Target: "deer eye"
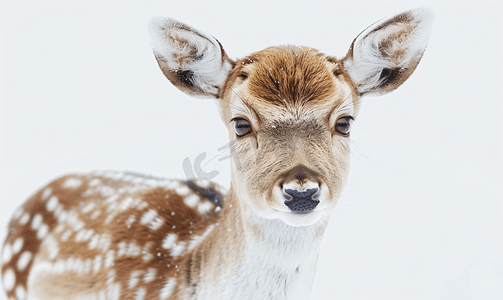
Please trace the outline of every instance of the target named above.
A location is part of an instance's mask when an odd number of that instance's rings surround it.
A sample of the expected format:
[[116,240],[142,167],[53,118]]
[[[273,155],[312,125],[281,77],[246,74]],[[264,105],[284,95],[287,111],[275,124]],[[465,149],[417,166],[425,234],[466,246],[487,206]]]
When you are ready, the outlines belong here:
[[247,135],[252,132],[252,128],[251,124],[247,120],[239,118],[237,118],[233,120],[235,124],[235,130],[236,134],[238,137],[242,137]]
[[349,116],[344,116],[346,117],[342,117],[337,120],[335,126],[335,131],[345,136],[349,135],[351,127],[351,123],[353,119],[353,117]]

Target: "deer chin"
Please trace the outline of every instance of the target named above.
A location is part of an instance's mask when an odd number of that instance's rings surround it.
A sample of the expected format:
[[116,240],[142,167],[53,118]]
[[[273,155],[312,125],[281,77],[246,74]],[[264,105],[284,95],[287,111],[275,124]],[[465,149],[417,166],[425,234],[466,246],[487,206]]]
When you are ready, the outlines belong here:
[[325,209],[321,209],[315,210],[308,212],[296,213],[289,211],[284,210],[280,210],[272,208],[270,213],[259,213],[259,216],[266,219],[273,219],[280,220],[287,225],[294,227],[310,226],[315,224],[323,220],[322,215],[327,212]]
[[320,221],[323,214],[323,210],[317,210],[319,211],[314,211],[301,213],[297,213],[280,211],[277,214],[278,218],[283,221],[287,225],[295,227],[308,226],[313,225]]

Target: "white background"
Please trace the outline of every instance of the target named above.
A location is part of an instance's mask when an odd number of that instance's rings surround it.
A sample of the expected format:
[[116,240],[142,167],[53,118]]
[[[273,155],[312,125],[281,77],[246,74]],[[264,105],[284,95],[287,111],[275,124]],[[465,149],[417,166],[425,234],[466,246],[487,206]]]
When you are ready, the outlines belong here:
[[181,161],[206,151],[205,171],[219,170],[216,182],[229,187],[229,161],[217,161],[224,153],[216,149],[226,144],[226,133],[212,101],[190,98],[174,88],[159,70],[149,46],[145,22],[154,15],[171,16],[212,34],[220,40],[230,57],[239,57],[272,45],[287,43],[315,47],[329,54],[342,57],[357,34],[373,22],[390,14],[418,6],[429,6],[436,12],[436,20],[428,48],[415,74],[397,91],[381,98],[367,98],[352,132],[354,154],[350,179],[326,233],[319,261],[313,299],[439,299],[444,300],[503,299],[503,107],[502,86],[503,50],[502,5],[494,1],[254,1],[40,1],[2,0],[0,7],[0,239],[4,239],[6,225],[12,211],[37,189],[61,174],[99,169],[129,170],[165,177],[185,178]]

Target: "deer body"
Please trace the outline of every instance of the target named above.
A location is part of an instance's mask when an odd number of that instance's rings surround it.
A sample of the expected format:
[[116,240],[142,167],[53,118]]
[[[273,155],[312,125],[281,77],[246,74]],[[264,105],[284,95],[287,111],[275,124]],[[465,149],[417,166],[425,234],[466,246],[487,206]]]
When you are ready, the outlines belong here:
[[228,129],[231,143],[231,189],[227,192],[209,181],[182,181],[153,178],[125,172],[102,172],[68,175],[54,181],[36,193],[14,213],[2,252],[2,284],[9,298],[21,300],[64,299],[205,299],[278,299],[293,300],[310,299],[320,246],[330,215],[346,182],[349,170],[349,129],[358,112],[361,96],[387,93],[401,85],[414,71],[425,49],[431,27],[432,14],[427,9],[416,9],[376,22],[358,36],[343,59],[327,56],[312,48],[291,46],[271,47],[235,61],[229,59],[219,42],[211,36],[182,23],[166,18],[155,18],[149,25],[154,53],[163,73],[179,89],[193,96],[218,98],[221,117]]
[[199,183],[157,179],[119,172],[106,172],[86,175],[70,175],[57,179],[38,192],[15,213],[10,225],[11,233],[4,249],[4,286],[10,288],[9,282],[15,282],[14,295],[21,299],[26,292],[29,299],[68,299],[68,294],[73,299],[196,299],[204,295],[204,299],[259,299],[267,298],[278,299],[305,299],[312,283],[321,236],[315,239],[306,227],[291,227],[274,220],[267,220],[266,227],[274,230],[260,233],[255,220],[248,220],[245,227],[240,216],[240,203],[231,196],[224,200],[222,188],[208,182]]

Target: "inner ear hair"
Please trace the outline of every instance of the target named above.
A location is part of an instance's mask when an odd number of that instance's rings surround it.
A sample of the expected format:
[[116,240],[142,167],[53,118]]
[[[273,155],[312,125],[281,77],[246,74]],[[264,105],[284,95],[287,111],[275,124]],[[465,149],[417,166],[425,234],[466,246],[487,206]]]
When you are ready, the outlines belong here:
[[185,93],[195,97],[208,98],[218,98],[220,90],[227,78],[233,66],[233,62],[229,59],[219,41],[212,36],[173,19],[162,17],[155,17],[150,20],[148,26],[149,32],[151,39],[151,45],[160,68],[165,76],[169,79],[172,84]]
[[347,55],[343,60],[345,69],[355,84],[360,95],[380,95],[388,93],[396,89],[407,80],[417,67],[426,48],[430,34],[433,20],[433,12],[426,8],[416,8],[384,19],[375,23],[360,33],[353,42]]

